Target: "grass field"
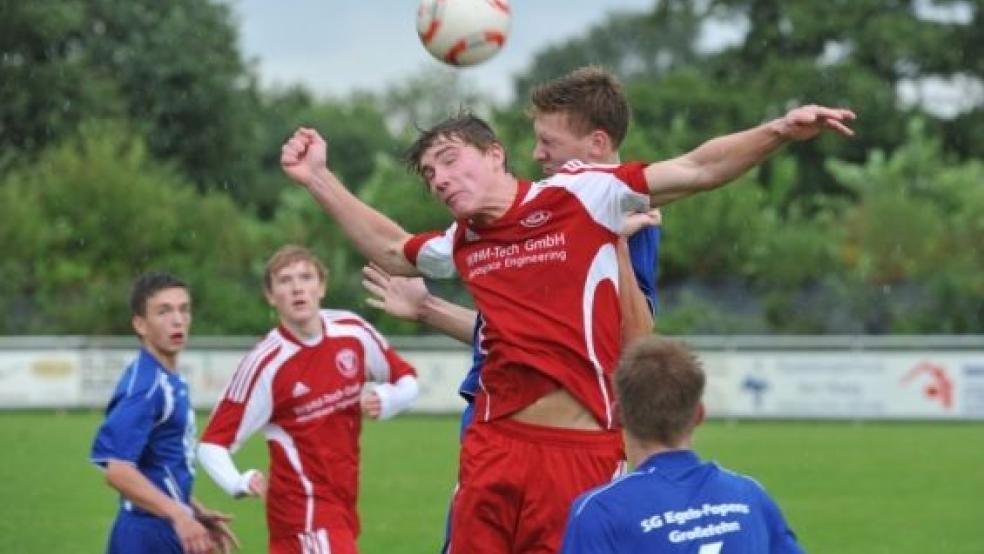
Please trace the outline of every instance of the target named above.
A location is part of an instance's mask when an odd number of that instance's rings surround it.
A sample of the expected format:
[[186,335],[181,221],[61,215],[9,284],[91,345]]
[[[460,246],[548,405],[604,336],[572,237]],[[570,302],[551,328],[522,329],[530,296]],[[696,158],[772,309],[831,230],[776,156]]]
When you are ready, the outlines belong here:
[[[984,554],[984,424],[748,422],[709,422],[697,432],[698,450],[734,470],[753,475],[773,493],[808,552],[848,554],[853,553]],[[0,471],[0,553],[102,553],[116,501],[97,470],[86,461],[91,438],[100,418],[99,413],[0,412],[0,443],[6,449]],[[361,545],[363,553],[434,553],[439,543],[448,496],[453,485],[456,462],[456,420],[450,417],[405,417],[388,422],[368,424],[363,439],[362,534]],[[208,504],[237,515],[234,527],[244,543],[244,552],[264,552],[266,538],[262,507],[258,502],[228,499],[201,474],[195,493]],[[255,438],[238,456],[241,467],[265,467],[265,445]]]

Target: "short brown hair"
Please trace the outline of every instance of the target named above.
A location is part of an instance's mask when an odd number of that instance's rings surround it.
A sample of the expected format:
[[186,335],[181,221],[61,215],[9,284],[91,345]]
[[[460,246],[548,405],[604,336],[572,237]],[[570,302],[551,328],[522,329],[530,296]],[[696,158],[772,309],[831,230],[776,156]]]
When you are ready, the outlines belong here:
[[283,246],[276,251],[266,264],[264,276],[264,287],[268,291],[272,290],[272,278],[274,273],[287,266],[299,261],[306,261],[311,263],[315,268],[322,282],[326,282],[328,275],[328,270],[322,262],[308,249],[297,245],[289,244]]
[[[426,130],[422,130],[417,140],[405,151],[403,158],[409,170],[419,176],[424,177],[422,172],[421,159],[425,151],[440,139],[456,138],[475,147],[483,153],[494,145],[502,146],[494,131],[485,121],[467,110],[463,110],[457,114]],[[508,159],[504,165],[508,172]]]
[[613,74],[598,66],[587,66],[574,70],[566,75],[535,87],[530,94],[531,105],[529,112],[532,118],[542,114],[565,113],[571,130],[583,136],[598,128],[609,135],[615,148],[619,146],[626,136],[631,115],[631,111],[621,84]]
[[614,375],[615,389],[623,424],[627,432],[640,441],[668,446],[672,446],[692,430],[696,411],[703,393],[705,382],[705,373],[699,360],[683,342],[650,336],[632,343],[625,351]]
[[184,281],[172,274],[165,272],[152,271],[142,274],[135,280],[131,287],[129,302],[132,316],[146,316],[147,304],[149,298],[162,290],[172,288],[180,288],[184,289],[190,293],[188,286]]

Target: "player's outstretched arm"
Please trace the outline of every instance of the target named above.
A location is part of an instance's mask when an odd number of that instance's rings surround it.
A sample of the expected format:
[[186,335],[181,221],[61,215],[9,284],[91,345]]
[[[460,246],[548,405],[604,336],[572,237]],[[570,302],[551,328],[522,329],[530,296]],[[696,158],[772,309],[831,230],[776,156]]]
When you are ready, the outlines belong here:
[[144,510],[171,522],[185,552],[193,554],[207,554],[214,546],[207,529],[193,517],[193,510],[165,494],[152,483],[130,463],[118,460],[109,460],[106,464],[106,481],[132,503]]
[[711,139],[690,152],[679,157],[649,165],[644,171],[654,205],[664,205],[675,200],[700,192],[717,188],[733,180],[764,160],[787,142],[809,140],[828,130],[850,138],[854,133],[847,125],[857,117],[851,110],[809,105],[791,110],[783,117],[744,131]]
[[408,278],[391,275],[378,265],[370,264],[363,268],[363,286],[370,295],[366,302],[371,306],[399,318],[412,321],[418,321],[434,328],[449,336],[467,344],[471,344],[477,312],[437,297],[428,291],[422,278]]
[[282,170],[292,179],[306,188],[332,218],[336,220],[346,235],[363,255],[395,274],[406,275],[418,275],[417,269],[403,256],[403,245],[410,236],[405,230],[386,216],[369,206],[353,195],[327,167],[327,143],[314,129],[301,128],[282,146],[281,159]]

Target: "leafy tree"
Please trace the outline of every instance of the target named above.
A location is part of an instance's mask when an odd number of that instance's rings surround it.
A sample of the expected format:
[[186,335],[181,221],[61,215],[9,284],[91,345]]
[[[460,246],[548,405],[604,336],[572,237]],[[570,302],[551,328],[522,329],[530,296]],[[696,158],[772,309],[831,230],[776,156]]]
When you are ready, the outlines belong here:
[[869,322],[869,330],[921,332],[974,332],[984,328],[984,229],[984,193],[979,185],[984,179],[984,165],[979,161],[956,163],[943,154],[940,140],[928,137],[924,122],[917,119],[910,123],[905,144],[891,155],[876,150],[864,166],[831,161],[830,166],[839,179],[859,194],[859,202],[846,208],[844,216],[846,234],[843,249],[849,280],[870,293],[857,309],[863,312],[872,297],[880,300],[878,318],[862,313],[857,315]]
[[203,189],[221,188],[244,200],[255,176],[257,128],[253,119],[256,102],[253,78],[238,53],[236,29],[227,4],[194,0],[117,2],[110,0],[57,0],[41,3],[4,1],[0,23],[0,48],[4,53],[0,66],[0,147],[37,155],[45,147],[71,133],[83,119],[121,115],[131,120],[133,128],[141,130],[154,157],[171,161]]
[[90,122],[81,125],[79,135],[43,152],[36,162],[9,173],[0,185],[3,196],[15,200],[0,207],[0,237],[17,242],[5,244],[4,262],[0,269],[9,280],[4,285],[3,308],[13,315],[7,322],[5,332],[17,333],[126,334],[130,331],[126,299],[130,283],[137,273],[154,268],[174,271],[191,283],[196,303],[196,331],[232,333],[252,332],[263,312],[244,307],[241,298],[255,293],[256,285],[253,270],[262,231],[239,212],[226,195],[201,195],[172,168],[153,162],[141,138],[118,123]]

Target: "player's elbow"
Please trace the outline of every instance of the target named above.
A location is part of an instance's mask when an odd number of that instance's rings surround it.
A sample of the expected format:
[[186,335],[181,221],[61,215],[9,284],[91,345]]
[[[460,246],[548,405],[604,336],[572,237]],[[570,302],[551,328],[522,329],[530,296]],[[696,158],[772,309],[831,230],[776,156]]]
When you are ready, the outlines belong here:
[[392,275],[412,277],[421,275],[414,265],[409,262],[404,254],[403,245],[403,241],[396,243],[391,243],[384,248],[382,255],[379,260],[374,260],[386,271]]
[[124,462],[110,459],[105,466],[104,479],[106,484],[112,488],[119,490],[121,490],[121,486],[125,478],[127,471],[130,467]]

